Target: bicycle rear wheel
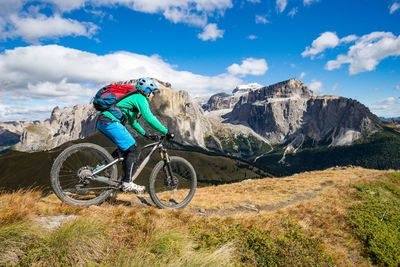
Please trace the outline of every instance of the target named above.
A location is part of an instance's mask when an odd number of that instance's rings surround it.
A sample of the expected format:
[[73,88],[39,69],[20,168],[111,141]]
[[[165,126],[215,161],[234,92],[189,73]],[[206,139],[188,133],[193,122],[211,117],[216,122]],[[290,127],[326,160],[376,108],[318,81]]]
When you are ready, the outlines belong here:
[[[110,196],[114,189],[108,184],[90,179],[92,171],[113,161],[113,157],[103,148],[97,145],[88,143],[82,143],[73,145],[62,152],[56,159],[51,170],[51,185],[55,193],[60,200],[69,204],[81,206],[87,206],[100,204]],[[104,180],[111,180],[116,181],[118,173],[116,164],[97,174],[96,177],[100,177]]]
[[166,208],[179,209],[185,207],[190,202],[194,195],[197,185],[197,179],[195,171],[191,164],[181,157],[172,156],[170,159],[170,164],[173,176],[169,177],[168,165],[163,161],[158,162],[151,174],[149,184],[149,190],[151,198],[156,205],[161,208]]

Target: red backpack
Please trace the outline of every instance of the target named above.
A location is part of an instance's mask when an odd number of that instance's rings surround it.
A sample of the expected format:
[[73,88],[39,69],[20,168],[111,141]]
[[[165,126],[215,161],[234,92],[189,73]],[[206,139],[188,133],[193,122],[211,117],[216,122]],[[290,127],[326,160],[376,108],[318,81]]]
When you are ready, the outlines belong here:
[[130,95],[137,92],[137,90],[135,86],[126,84],[114,84],[103,87],[96,94],[93,100],[93,104],[96,110],[100,111],[104,111],[108,110],[116,105],[117,101],[118,102],[129,95]]
[[[111,84],[100,89],[96,94],[93,100],[93,104],[96,110],[101,111],[108,111],[112,113],[116,118],[122,121],[125,119],[120,109],[121,107],[117,107],[116,104],[123,99],[133,94],[138,93],[138,91],[136,87],[132,85],[124,84]],[[130,110],[137,112],[139,111],[134,107]]]

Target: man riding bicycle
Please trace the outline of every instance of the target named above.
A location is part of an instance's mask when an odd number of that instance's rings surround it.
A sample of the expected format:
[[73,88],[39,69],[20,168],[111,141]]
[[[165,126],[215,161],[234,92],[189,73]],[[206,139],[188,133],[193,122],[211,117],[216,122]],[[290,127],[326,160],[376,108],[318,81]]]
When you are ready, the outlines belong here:
[[134,163],[138,160],[142,148],[131,135],[125,126],[125,123],[129,123],[137,132],[146,137],[148,137],[145,131],[138,122],[140,115],[154,129],[167,136],[167,138],[173,138],[173,136],[158,120],[152,113],[150,110],[149,103],[152,99],[156,91],[159,91],[157,84],[152,80],[148,78],[139,78],[136,85],[137,93],[130,95],[118,102],[115,108],[118,112],[122,114],[122,119],[118,119],[110,110],[104,111],[100,113],[97,123],[97,129],[117,145],[122,152],[124,159],[123,163],[124,175],[122,182],[122,190],[126,192],[132,191],[136,193],[144,192],[145,188],[132,182],[131,179],[134,169]]

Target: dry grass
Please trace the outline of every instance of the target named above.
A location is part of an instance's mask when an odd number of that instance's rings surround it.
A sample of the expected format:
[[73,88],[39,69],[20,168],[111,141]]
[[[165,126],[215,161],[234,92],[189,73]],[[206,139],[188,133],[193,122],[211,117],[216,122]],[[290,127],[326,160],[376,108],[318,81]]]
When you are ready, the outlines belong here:
[[[190,204],[195,207],[208,208],[219,208],[223,209],[247,205],[250,203],[261,206],[277,204],[292,199],[295,194],[303,194],[309,192],[318,192],[326,190],[329,186],[337,183],[344,184],[352,183],[373,178],[377,175],[385,172],[383,171],[371,170],[360,168],[332,168],[324,171],[307,172],[283,178],[268,178],[238,183],[207,187],[197,189],[195,196]],[[209,196],[218,196],[212,198]]]
[[[269,178],[198,189],[192,202],[183,210],[162,210],[142,204],[133,194],[119,194],[117,200],[90,207],[76,207],[63,204],[53,194],[42,198],[40,192],[30,190],[0,195],[0,265],[15,264],[45,266],[69,265],[138,266],[150,265],[169,266],[213,266],[245,264],[237,261],[237,243],[228,241],[220,246],[209,248],[200,247],[193,230],[197,227],[206,230],[223,232],[224,227],[239,225],[244,229],[266,231],[274,241],[288,234],[281,222],[290,221],[300,228],[300,234],[312,240],[319,240],[321,247],[333,260],[337,266],[367,266],[371,263],[362,256],[362,245],[351,233],[347,217],[349,205],[358,201],[351,196],[354,191],[351,184],[387,179],[385,171],[369,170],[361,168],[332,168],[324,171],[308,172],[284,178]],[[58,215],[77,215],[79,219],[65,224],[51,233],[38,223],[37,218]],[[256,209],[246,209],[250,206]]]
[[0,196],[0,226],[20,221],[27,220],[35,216],[37,212],[37,208],[36,204],[41,200],[41,193],[37,191],[30,190],[26,191],[20,190],[14,193],[2,194]]

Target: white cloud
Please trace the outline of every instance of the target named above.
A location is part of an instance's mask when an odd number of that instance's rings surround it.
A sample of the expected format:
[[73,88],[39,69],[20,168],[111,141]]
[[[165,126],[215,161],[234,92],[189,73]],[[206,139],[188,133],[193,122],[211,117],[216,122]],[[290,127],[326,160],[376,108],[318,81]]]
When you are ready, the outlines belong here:
[[394,97],[390,97],[382,99],[379,100],[371,105],[370,106],[371,111],[375,114],[379,116],[386,117],[399,117],[400,115],[400,97],[396,96]]
[[305,51],[302,52],[302,56],[305,57],[309,56],[313,59],[316,55],[321,53],[328,48],[332,48],[336,47],[339,43],[339,39],[336,34],[337,33],[331,32],[323,32],[317,39],[312,42],[312,46],[310,47],[306,47]]
[[[15,38],[20,37],[28,42],[36,42],[40,39],[53,38],[57,38],[70,35],[75,36],[81,36],[92,37],[98,29],[98,26],[90,22],[83,22],[71,19],[64,18],[58,13],[47,15],[40,13],[40,10],[44,8],[43,3],[24,0],[3,0],[0,7],[0,39],[4,40],[8,38]],[[29,3],[29,7],[25,12],[24,5]]]
[[324,91],[323,84],[323,83],[315,79],[314,78],[308,86],[310,89],[311,90],[315,93],[319,93],[323,91]]
[[[124,6],[133,10],[146,13],[163,15],[166,19],[174,23],[183,23],[199,27],[206,27],[209,16],[222,15],[226,9],[233,7],[232,0],[162,0],[164,1],[148,0],[42,0],[38,1],[22,0],[2,0],[0,11],[0,33],[3,39],[8,38],[15,38],[20,36],[29,41],[36,41],[37,39],[54,38],[70,35],[76,36],[77,35],[90,37],[99,29],[93,23],[77,21],[63,17],[65,13],[75,10],[82,9],[87,12],[84,7],[89,5],[95,8],[104,6],[109,7]],[[44,7],[50,7],[54,14],[40,14],[39,12]],[[29,2],[31,10],[37,10],[34,12],[24,12],[24,5]],[[26,31],[25,26],[33,27],[34,32]]]
[[95,93],[96,89],[90,87],[84,86],[78,83],[68,83],[66,77],[57,83],[46,81],[33,84],[29,81],[27,85],[27,90],[29,91],[32,98],[45,99],[51,99],[60,100],[72,103],[80,100],[86,98],[92,97]]
[[175,23],[185,23],[196,26],[201,27],[203,27],[207,22],[207,16],[204,14],[199,15],[191,13],[190,12],[189,10],[182,10],[178,8],[173,7],[168,9],[163,12],[164,17],[169,20]]
[[39,39],[43,37],[50,38],[56,38],[66,36],[83,36],[92,37],[96,33],[99,28],[95,25],[93,23],[79,22],[75,20],[62,18],[58,15],[51,17],[47,17],[43,15],[38,16],[40,17],[32,18],[24,18],[13,16],[10,19],[15,29],[10,32],[8,36],[21,36],[25,40],[30,42],[34,42]]
[[254,40],[258,38],[256,35],[249,35],[247,38],[247,39]]
[[204,27],[203,32],[199,34],[198,33],[198,38],[204,41],[208,41],[209,40],[214,41],[218,38],[222,38],[224,33],[224,31],[218,29],[216,24],[211,23]]
[[303,72],[299,75],[299,79],[301,79],[305,77],[307,75],[305,74],[307,73]]
[[279,12],[282,13],[285,9],[287,5],[287,0],[276,0],[276,5]]
[[257,15],[255,17],[255,22],[258,24],[263,24],[270,23],[268,19],[265,17],[267,16]]
[[[267,68],[265,60],[246,59],[235,73],[228,72],[213,76],[206,76],[180,70],[175,66],[167,63],[157,55],[147,56],[123,51],[102,55],[87,52],[56,45],[47,45],[45,46],[34,46],[20,47],[10,50],[6,50],[0,54],[0,92],[3,105],[13,106],[20,106],[23,99],[27,109],[37,106],[47,107],[46,112],[56,105],[63,106],[81,103],[87,103],[99,87],[112,81],[124,80],[142,77],[153,77],[171,83],[174,89],[187,91],[193,96],[205,96],[210,95],[217,91],[231,90],[244,81],[234,75],[245,75],[249,74],[258,75],[265,73]],[[6,116],[4,110],[0,115],[0,120],[13,120],[20,117],[10,114]],[[27,113],[25,119],[29,116],[34,119],[36,118]]]
[[58,11],[64,12],[68,12],[74,10],[84,7],[85,3],[88,3],[92,1],[82,0],[42,0],[42,2],[49,3],[54,5],[54,7],[58,9]]
[[264,75],[268,69],[268,66],[266,60],[264,59],[246,58],[248,59],[243,60],[241,64],[233,64],[227,68],[228,72],[233,75],[238,75],[242,76],[249,75]]
[[54,108],[48,105],[39,105],[32,103],[15,103],[9,104],[0,102],[0,121],[13,121],[18,120],[22,121],[29,120],[41,120],[49,118],[51,110]]
[[298,8],[296,7],[294,8],[290,9],[292,10],[287,14],[291,17],[294,17],[297,13],[298,12]]
[[400,9],[400,3],[396,2],[395,2],[391,5],[390,10],[390,14],[392,14],[398,10]]
[[382,99],[377,102],[380,104],[396,104],[394,103],[399,102],[400,104],[400,97],[387,97],[389,98]]
[[319,0],[303,0],[303,3],[306,7],[306,5],[310,5],[314,3],[321,1]]
[[349,64],[349,73],[352,75],[362,72],[374,70],[381,60],[391,56],[400,56],[400,36],[397,37],[389,32],[373,32],[359,38],[354,45],[350,47],[346,55],[341,54],[337,56],[336,60],[329,60],[325,66],[325,69],[329,70],[338,69],[344,64]]
[[340,43],[349,43],[357,40],[358,38],[358,36],[354,35],[349,35],[340,39]]
[[[49,87],[45,82],[56,83],[63,88],[72,84],[93,83],[100,85],[116,80],[123,80],[141,76],[154,77],[171,82],[175,89],[184,89],[191,90],[191,93],[197,94],[206,93],[210,90],[226,90],[234,88],[239,80],[231,75],[225,73],[215,76],[206,76],[195,74],[185,71],[179,71],[173,66],[165,62],[157,55],[148,56],[122,51],[104,55],[100,55],[56,45],[47,45],[45,46],[37,46],[19,47],[12,50],[6,50],[0,56],[0,77],[1,89],[8,91],[20,90],[26,90],[29,82],[32,86],[39,85]],[[68,82],[63,79],[67,78]]]
[[216,10],[222,10],[233,7],[232,0],[164,0],[160,1],[156,0],[42,0],[42,2],[47,2],[52,4],[61,11],[66,12],[73,10],[82,8],[84,5],[103,6],[124,6],[132,9],[136,11],[154,14],[158,13],[161,14],[170,9],[177,9],[182,10],[183,13],[188,13],[196,14],[196,12],[213,12]]

